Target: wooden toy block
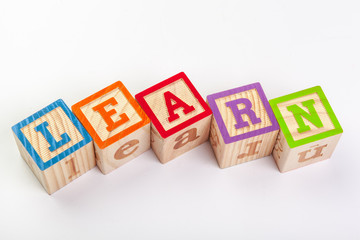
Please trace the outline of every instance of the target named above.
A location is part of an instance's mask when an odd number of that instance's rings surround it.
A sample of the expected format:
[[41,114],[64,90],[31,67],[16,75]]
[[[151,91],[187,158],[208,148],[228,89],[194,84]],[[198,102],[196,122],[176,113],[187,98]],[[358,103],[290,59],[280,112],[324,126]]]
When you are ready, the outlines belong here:
[[111,85],[73,105],[72,109],[74,113],[87,130],[94,140],[97,165],[103,174],[107,174],[135,158],[150,148],[150,120],[142,109],[123,84],[119,81]]
[[22,157],[29,166],[48,193],[51,194],[66,185],[92,168],[96,165],[92,139],[71,111],[63,101],[60,99],[12,127],[16,142]]
[[280,171],[284,172],[308,165],[317,162],[330,158],[338,142],[343,131],[331,107],[320,86],[316,86],[308,89],[277,98],[270,100],[270,104],[279,123],[280,127],[280,132],[273,151],[273,156]]
[[208,104],[213,112],[210,135],[210,142],[214,152],[220,168],[224,168],[232,166],[270,155],[274,146],[279,129],[278,124],[260,83],[256,83],[213,94],[207,97]]
[[165,163],[186,152],[196,147],[208,139],[210,126],[211,115],[211,111],[205,102],[185,74],[182,72],[151,87],[136,95],[135,97],[139,103],[151,120],[151,146],[161,163]]

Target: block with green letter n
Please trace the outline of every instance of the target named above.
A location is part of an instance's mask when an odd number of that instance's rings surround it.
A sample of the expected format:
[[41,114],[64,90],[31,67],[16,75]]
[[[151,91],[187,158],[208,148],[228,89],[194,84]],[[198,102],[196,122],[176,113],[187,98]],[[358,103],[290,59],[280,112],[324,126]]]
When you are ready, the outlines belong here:
[[308,89],[270,100],[270,104],[279,123],[280,130],[273,152],[273,156],[281,172],[285,172],[291,170],[330,158],[338,142],[343,131],[325,95],[320,86],[316,86]]
[[86,130],[63,101],[60,99],[51,104],[22,121],[12,127],[13,133],[21,155],[48,193],[51,194],[72,181],[92,168],[96,165],[93,143],[92,139]]
[[184,72],[178,74],[151,87],[137,94],[135,97],[150,119],[152,123],[151,128],[151,145],[153,150],[159,159],[161,163],[165,163],[190,150],[207,140],[209,136],[209,132],[211,116],[211,110],[187,77]]

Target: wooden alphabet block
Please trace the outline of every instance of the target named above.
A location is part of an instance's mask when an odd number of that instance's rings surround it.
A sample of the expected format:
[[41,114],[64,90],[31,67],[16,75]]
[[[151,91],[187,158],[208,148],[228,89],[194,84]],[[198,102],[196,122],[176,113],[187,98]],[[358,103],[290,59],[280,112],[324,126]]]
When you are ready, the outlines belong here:
[[271,109],[268,101],[259,82],[249,85],[213,94],[207,97],[208,104],[213,112],[213,116],[211,124],[210,141],[220,168],[225,168],[266,156],[271,154],[279,130],[279,126]]
[[161,163],[165,163],[186,152],[201,144],[208,139],[210,126],[211,114],[210,109],[184,73],[182,72],[149,88],[138,94],[135,97],[141,106],[150,118],[152,123],[151,128],[151,146]]
[[15,139],[21,155],[48,193],[51,194],[72,181],[92,168],[96,165],[92,139],[64,102],[60,99],[12,127]]
[[273,153],[274,158],[280,171],[284,172],[308,165],[317,162],[330,158],[343,131],[331,107],[320,86],[316,86],[308,89],[277,98],[270,100],[270,104],[279,123],[280,127],[280,131]]
[[111,85],[73,105],[72,109],[74,113],[87,130],[94,140],[97,165],[103,174],[107,174],[138,156],[150,148],[150,120],[133,97],[122,83],[119,81]]

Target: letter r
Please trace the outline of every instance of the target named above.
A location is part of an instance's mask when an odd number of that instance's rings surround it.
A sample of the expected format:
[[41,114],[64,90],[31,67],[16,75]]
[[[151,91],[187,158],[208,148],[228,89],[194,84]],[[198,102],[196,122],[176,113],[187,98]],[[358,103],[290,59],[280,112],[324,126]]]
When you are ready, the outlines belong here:
[[[243,128],[249,126],[248,122],[243,120],[242,115],[244,114],[248,115],[253,125],[261,122],[261,119],[257,117],[255,113],[252,109],[252,104],[250,100],[246,98],[241,98],[232,101],[226,102],[226,106],[231,108],[232,111],[236,121],[235,127],[236,129]],[[244,104],[246,108],[240,109],[238,108],[238,104]]]

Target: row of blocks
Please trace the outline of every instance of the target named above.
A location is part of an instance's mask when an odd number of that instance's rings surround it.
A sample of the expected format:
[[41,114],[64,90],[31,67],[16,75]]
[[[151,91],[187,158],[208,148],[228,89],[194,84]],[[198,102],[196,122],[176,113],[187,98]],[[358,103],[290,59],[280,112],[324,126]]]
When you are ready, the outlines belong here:
[[341,135],[342,129],[320,86],[304,90],[268,101],[260,83],[256,83],[217,93],[207,96],[206,103],[184,73],[180,73],[139,93],[134,98],[120,81],[111,85],[73,105],[72,112],[62,100],[58,100],[12,127],[20,153],[49,194],[54,192],[97,165],[104,175],[108,173],[138,156],[151,147],[162,164],[190,150],[209,139],[220,168],[225,168],[256,159],[272,154],[280,171],[284,172],[316,162],[330,158]]

